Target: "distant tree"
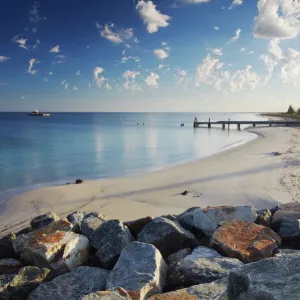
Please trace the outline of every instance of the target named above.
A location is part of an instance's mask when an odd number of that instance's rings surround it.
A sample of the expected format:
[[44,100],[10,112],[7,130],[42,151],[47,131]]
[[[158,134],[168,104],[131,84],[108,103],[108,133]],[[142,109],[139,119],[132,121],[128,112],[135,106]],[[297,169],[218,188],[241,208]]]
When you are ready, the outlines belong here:
[[292,105],[290,105],[287,112],[289,114],[294,114],[295,112],[295,110]]

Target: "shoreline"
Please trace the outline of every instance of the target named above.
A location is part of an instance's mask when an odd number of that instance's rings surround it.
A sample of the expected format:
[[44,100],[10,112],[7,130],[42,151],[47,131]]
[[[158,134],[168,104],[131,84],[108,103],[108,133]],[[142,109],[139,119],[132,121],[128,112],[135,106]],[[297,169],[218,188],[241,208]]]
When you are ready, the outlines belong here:
[[[87,181],[82,184],[48,187],[28,192],[12,198],[7,204],[1,216],[1,222],[0,235],[16,227],[22,228],[22,222],[39,214],[52,210],[62,216],[76,210],[96,211],[106,214],[112,218],[116,218],[126,221],[148,215],[153,216],[172,213],[177,214],[190,207],[195,206],[240,205],[245,204],[252,205],[257,209],[273,207],[277,203],[285,203],[293,200],[294,183],[298,180],[298,176],[289,178],[289,171],[295,167],[292,162],[296,157],[294,152],[290,150],[298,140],[300,133],[297,128],[287,127],[255,127],[246,131],[256,134],[256,138],[240,146],[222,151],[210,156],[193,161],[152,172],[134,176]],[[270,152],[282,152],[280,156],[272,156]],[[185,196],[180,195],[185,190],[190,192]]]

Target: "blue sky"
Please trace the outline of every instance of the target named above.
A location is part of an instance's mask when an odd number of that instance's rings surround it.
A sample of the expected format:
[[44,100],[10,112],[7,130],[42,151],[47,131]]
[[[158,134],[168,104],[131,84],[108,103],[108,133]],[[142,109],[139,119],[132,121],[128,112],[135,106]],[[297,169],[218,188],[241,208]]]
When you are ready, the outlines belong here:
[[274,111],[285,110],[290,102],[299,107],[300,67],[300,43],[298,35],[300,31],[300,0],[167,0],[163,1],[103,0],[24,1],[13,0],[2,3],[0,14],[0,111],[29,111],[36,109],[43,111]]

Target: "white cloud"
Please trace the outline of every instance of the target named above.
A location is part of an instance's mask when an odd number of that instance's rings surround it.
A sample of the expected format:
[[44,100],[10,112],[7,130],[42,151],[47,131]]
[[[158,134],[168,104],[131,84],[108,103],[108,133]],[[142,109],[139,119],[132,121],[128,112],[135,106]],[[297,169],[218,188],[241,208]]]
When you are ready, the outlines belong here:
[[68,81],[64,80],[60,83],[63,85]]
[[186,77],[188,75],[187,71],[178,69],[178,72],[179,76]]
[[56,55],[56,59],[57,58],[65,59],[67,57],[64,55]]
[[19,47],[23,48],[27,50],[28,50],[26,46],[27,39],[22,38],[21,39],[18,35],[14,37],[13,40],[13,41],[19,45]]
[[39,22],[41,19],[39,15],[39,11],[38,10],[40,7],[40,5],[38,1],[34,1],[32,9],[29,12],[29,21],[35,23]]
[[74,85],[73,90],[77,90],[79,89],[75,86]]
[[48,72],[48,75],[53,75],[53,72]]
[[107,39],[114,43],[123,43],[125,40],[133,38],[134,34],[133,29],[131,28],[118,30],[114,32],[112,28],[114,28],[115,27],[113,23],[109,24],[104,24],[106,25],[102,26],[97,23],[96,24],[97,28],[101,29],[100,32],[100,34],[102,37]]
[[135,37],[134,37],[133,41],[135,42],[133,43],[139,44],[140,43],[138,39]]
[[177,72],[179,78],[177,82],[177,84],[180,84],[184,86],[185,87],[187,87],[189,80],[190,79],[186,76],[188,76],[188,72],[187,71],[178,69]]
[[10,59],[9,57],[4,56],[0,56],[0,63],[2,63]]
[[106,83],[105,88],[109,90],[113,89],[112,88],[110,84],[108,83]]
[[121,63],[124,63],[128,61],[128,60],[132,60],[136,62],[139,62],[140,60],[140,58],[139,57],[135,57],[129,56],[128,57],[124,56],[125,57],[122,57]]
[[239,39],[240,35],[240,34],[242,30],[240,28],[236,30],[235,35],[235,36],[230,39],[227,43],[230,44],[235,42]]
[[50,49],[49,52],[52,53],[59,53],[60,51],[60,47],[61,46],[57,45],[56,46]]
[[142,91],[142,89],[140,85],[135,82],[136,78],[136,77],[140,75],[140,73],[136,71],[132,71],[128,70],[122,74],[125,79],[125,83],[123,85],[126,90],[137,91]]
[[231,4],[230,9],[234,8],[236,6],[242,5],[243,4],[243,0],[233,0],[232,5]]
[[125,44],[123,45],[129,49],[132,47],[128,44]]
[[80,76],[80,71],[79,69],[76,73],[76,76]]
[[148,77],[147,77],[145,81],[148,86],[154,87],[158,87],[159,83],[158,85],[158,80],[160,77],[158,74],[151,72]]
[[40,40],[38,39],[37,38],[36,43],[31,47],[34,49],[38,48],[39,44],[40,44]]
[[33,33],[36,33],[37,32],[37,28],[35,27],[33,27],[32,30]]
[[222,48],[217,48],[211,49],[212,48],[208,49],[211,53],[218,56],[222,56],[223,55]]
[[254,24],[254,36],[262,38],[269,38],[288,39],[295,38],[299,34],[300,30],[300,4],[299,0],[259,0],[257,5],[258,7],[258,15],[255,19]]
[[249,51],[248,54],[250,55],[255,53],[255,51],[251,50],[253,51]]
[[207,3],[211,1],[212,0],[182,0],[186,3],[192,4]]
[[264,84],[267,84],[270,80],[271,79],[274,68],[278,63],[269,56],[267,55],[261,55],[260,58],[264,63],[266,67],[268,73],[269,74],[265,76],[264,80]]
[[157,57],[158,58],[162,60],[168,57],[169,55],[170,54],[163,49],[155,49],[153,52]]
[[244,69],[238,70],[232,74],[230,81],[231,90],[232,92],[239,91],[248,90],[252,90],[256,87],[259,82],[260,79],[258,75],[253,71],[252,72],[252,67],[251,65],[247,65]]
[[104,69],[99,67],[95,67],[97,68],[94,68],[93,74],[94,76],[94,80],[96,84],[99,88],[102,86],[106,79],[105,80],[104,76],[100,76],[104,71]]
[[166,15],[163,14],[158,11],[152,1],[148,1],[146,2],[142,0],[141,0],[137,2],[136,8],[141,18],[146,25],[147,23],[147,30],[149,33],[153,33],[158,31],[159,27],[166,27],[170,24],[168,22],[171,18],[170,16]]
[[163,47],[167,45],[167,43],[166,42],[162,41],[161,46]]
[[159,64],[158,68],[161,69],[165,67],[168,67],[168,65]]
[[34,63],[35,64],[37,63],[36,59],[32,58],[33,59],[30,59],[29,63],[29,67],[27,71],[27,73],[28,73],[32,75],[36,74],[37,70],[33,70]]
[[44,77],[43,80],[44,82],[48,82],[48,78],[46,77]]
[[271,53],[274,58],[280,61],[282,59],[283,55],[283,53],[280,47],[279,46],[279,41],[278,39],[274,39],[270,41],[268,49],[269,53]]
[[242,48],[238,51],[243,52],[247,50],[248,49],[244,48]]
[[66,91],[68,89],[68,85],[70,84],[66,83],[64,88],[65,88]]
[[214,26],[214,30],[218,31],[220,29],[219,26]]

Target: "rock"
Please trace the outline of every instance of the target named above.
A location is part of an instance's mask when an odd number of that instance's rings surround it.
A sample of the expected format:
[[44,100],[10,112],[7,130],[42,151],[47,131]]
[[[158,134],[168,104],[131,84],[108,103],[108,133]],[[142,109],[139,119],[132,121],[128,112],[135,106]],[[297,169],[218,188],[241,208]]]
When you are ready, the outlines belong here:
[[[230,274],[228,285],[228,300],[239,299],[232,297],[232,291],[236,294],[246,293],[254,295],[261,294],[266,298],[255,298],[254,297],[248,298],[239,298],[242,299],[279,299],[298,300],[299,298],[300,282],[300,253],[296,254],[284,255],[280,257],[274,257],[243,265],[239,269],[234,272],[234,276]],[[239,288],[243,281],[243,288]],[[248,293],[247,291],[247,280],[248,282]]]
[[265,209],[265,210],[256,211],[257,215],[257,218],[255,222],[256,224],[268,227],[271,227],[272,223],[272,214],[270,210],[269,209]]
[[53,212],[49,212],[51,213],[47,213],[34,218],[34,219],[31,220],[30,224],[33,229],[39,229],[44,227],[59,220],[59,217]]
[[275,254],[274,256],[277,257],[279,257],[283,255],[298,254],[296,253],[300,254],[300,250],[288,249],[278,249]]
[[175,215],[167,214],[169,215],[164,215],[160,217],[173,221],[176,221],[177,223],[177,216]]
[[11,293],[10,300],[26,300],[29,294],[44,281],[46,280],[49,275],[50,271],[49,269],[40,269],[35,267],[29,266],[22,268],[9,284],[8,287],[9,292]]
[[95,231],[101,225],[105,222],[105,217],[97,216],[99,215],[95,216],[94,214],[89,214],[84,217],[81,223],[81,230],[82,234],[90,239],[91,236]]
[[126,291],[122,288],[118,288],[108,291],[102,291],[90,294],[89,295],[82,298],[82,300],[131,300],[131,298]]
[[104,290],[105,286],[109,273],[109,271],[98,268],[89,267],[85,266],[81,266],[76,268],[69,273],[59,276],[55,278],[51,281],[47,283],[42,284],[37,288],[29,295],[28,300],[59,300],[63,299],[70,300],[82,300],[84,296],[88,295],[95,292]]
[[10,258],[6,259],[4,259],[0,260],[0,275],[7,274],[13,274],[18,272],[23,266],[21,262],[17,260]]
[[299,240],[300,234],[300,220],[298,219],[285,219],[281,221],[280,225],[279,234],[285,242],[286,241],[295,241]]
[[85,213],[83,212],[77,212],[77,211],[72,213],[67,216],[67,220],[73,225],[73,231],[77,233],[81,233],[81,223],[85,215]]
[[230,271],[242,265],[242,262],[236,259],[230,258],[220,257],[216,257],[198,258],[193,254],[188,256],[176,263],[169,266],[168,275],[168,287],[172,289],[176,289],[189,287],[195,285],[213,282],[213,281],[227,277]]
[[182,289],[167,293],[163,294],[156,295],[149,298],[149,300],[181,300],[179,299],[186,300],[198,300],[196,299],[203,300],[228,300],[224,296],[227,287],[226,280],[217,280],[213,282],[205,284],[195,285],[188,288]]
[[136,238],[137,236],[144,227],[154,219],[150,216],[147,217],[143,218],[133,221],[128,222],[124,222],[124,226],[125,224],[129,229],[132,235]]
[[185,248],[194,248],[198,246],[198,243],[193,234],[186,230],[177,222],[172,221],[161,217],[158,217],[148,224],[143,229],[138,236],[138,241],[152,244],[161,252],[162,256],[166,258],[173,253]]
[[179,219],[186,214],[192,212],[197,209],[202,209],[199,207],[192,207],[190,208],[189,208],[182,213],[177,216],[178,220]]
[[81,179],[76,179],[75,184],[79,184],[83,183],[83,180]]
[[134,239],[129,230],[120,220],[109,220],[104,222],[101,226],[94,231],[90,238],[92,246],[97,250],[96,257],[101,267],[109,269],[112,269],[119,257],[123,249],[127,244],[131,243]]
[[7,236],[0,239],[0,259],[11,258],[16,258],[17,256],[14,250],[13,245],[13,240],[17,237],[13,234],[11,234]]
[[279,230],[281,223],[282,220],[287,219],[300,219],[300,203],[292,202],[294,203],[290,203],[284,204],[279,205],[278,209],[274,214],[272,218],[272,228],[277,231],[278,230]]
[[34,231],[26,235],[22,235],[13,241],[14,250],[21,255],[21,261],[29,265],[33,265],[42,268],[48,268],[54,271],[58,274],[68,272],[78,266],[81,265],[87,261],[89,252],[89,241],[86,237],[68,231],[72,226],[68,221],[59,220],[43,228]]
[[190,248],[187,248],[180,250],[170,255],[167,260],[169,264],[175,263],[182,259],[186,257],[186,256],[191,254],[191,250]]
[[196,227],[195,228],[194,217],[193,211],[201,209],[202,208],[196,207],[194,207],[187,210],[183,213],[177,216],[177,219],[183,228],[189,231],[195,235],[196,236],[201,236],[203,235],[203,231]]
[[211,247],[217,250],[224,255],[238,259],[244,262],[251,262],[270,257],[274,254],[276,250],[281,243],[281,238],[273,231],[270,228],[240,220],[236,220],[224,223],[224,224],[216,230],[211,240]]
[[167,266],[158,250],[153,245],[136,242],[132,242],[124,248],[118,261],[111,273],[108,279],[106,287],[108,289],[119,287],[123,287],[128,293],[130,297],[134,300],[144,299],[154,294],[161,293],[166,282],[167,270]]
[[196,248],[195,248],[192,253],[190,258],[192,258],[192,257],[196,259],[201,258],[206,258],[223,257],[215,250],[207,247],[201,246]]
[[10,283],[13,279],[16,276],[12,274],[5,274],[0,276],[0,299],[3,300],[9,300],[11,295],[11,294],[8,289],[8,287]]
[[257,216],[255,211],[252,206],[239,206],[235,207],[231,206],[222,206],[218,207],[208,207],[204,209],[197,209],[192,211],[194,226],[201,230],[208,236],[212,236],[215,231],[220,224],[220,223],[225,221],[240,220],[247,221],[252,223],[256,220]]

